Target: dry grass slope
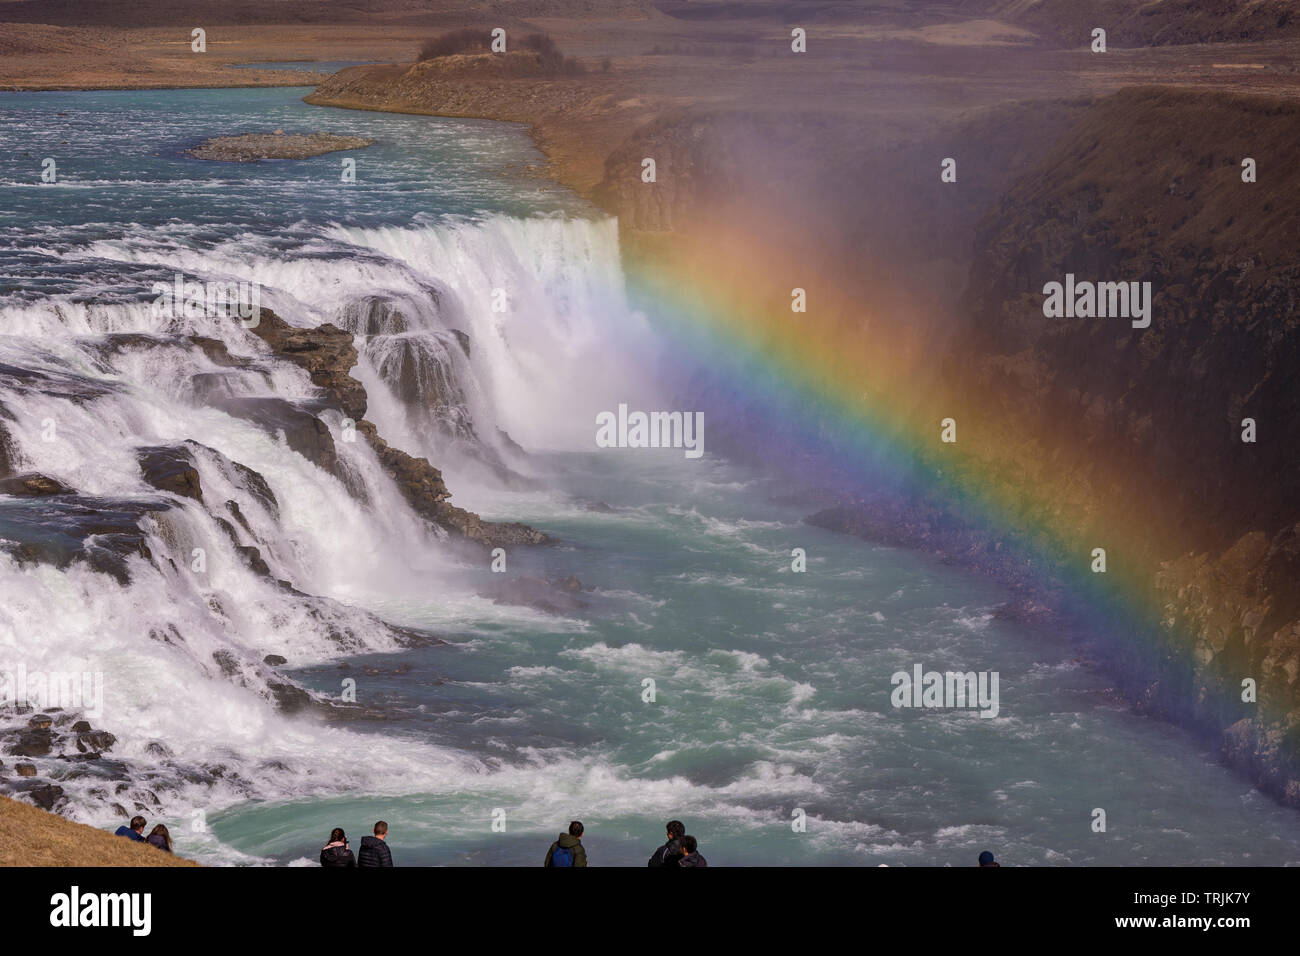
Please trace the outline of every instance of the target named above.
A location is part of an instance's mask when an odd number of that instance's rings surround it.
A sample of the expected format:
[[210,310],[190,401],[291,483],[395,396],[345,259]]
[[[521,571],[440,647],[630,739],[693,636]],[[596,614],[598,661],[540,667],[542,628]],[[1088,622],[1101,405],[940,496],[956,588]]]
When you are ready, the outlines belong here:
[[181,867],[199,866],[195,862],[166,853],[146,844],[136,843],[103,830],[70,821],[27,804],[0,796],[0,866]]

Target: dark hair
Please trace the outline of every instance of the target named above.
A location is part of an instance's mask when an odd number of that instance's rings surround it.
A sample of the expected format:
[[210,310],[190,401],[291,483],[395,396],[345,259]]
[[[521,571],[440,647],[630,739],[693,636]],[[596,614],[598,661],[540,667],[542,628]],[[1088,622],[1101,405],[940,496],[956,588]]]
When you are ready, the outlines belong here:
[[579,821],[574,821],[570,823],[568,830],[569,835],[579,837],[583,834],[584,830],[583,824]]
[[670,837],[680,840],[685,833],[684,824],[676,819],[666,824],[666,831]]
[[383,820],[376,822],[373,828],[373,833],[376,835],[385,835],[388,831],[388,824]]
[[162,823],[156,825],[150,833],[150,837],[157,836],[162,836],[165,847],[170,851],[173,847],[171,838],[168,829]]
[[146,825],[146,821],[144,817],[137,815],[132,818],[130,822],[130,829],[140,831],[142,831]]
[[682,845],[684,850],[688,854],[696,852],[697,846],[697,841],[695,837],[691,835],[684,835],[682,838]]
[[342,842],[346,842],[346,838],[344,830],[341,828],[334,828],[331,832],[328,843]]

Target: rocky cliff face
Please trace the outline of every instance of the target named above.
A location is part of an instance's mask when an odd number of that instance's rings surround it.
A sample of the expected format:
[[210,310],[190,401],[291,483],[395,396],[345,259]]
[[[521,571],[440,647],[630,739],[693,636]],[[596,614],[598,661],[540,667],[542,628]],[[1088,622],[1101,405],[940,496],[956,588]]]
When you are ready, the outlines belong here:
[[[948,361],[959,389],[975,390],[999,413],[1002,432],[1052,436],[1071,458],[1071,487],[1058,487],[1061,510],[1075,513],[1079,541],[1124,521],[1150,532],[1130,566],[1164,607],[1162,624],[1173,643],[1165,659],[1149,662],[1138,697],[1144,708],[1196,724],[1220,737],[1225,756],[1275,796],[1300,807],[1300,682],[1297,523],[1300,519],[1300,476],[1293,464],[1300,433],[1300,402],[1290,378],[1300,356],[1300,269],[1294,261],[1300,211],[1280,199],[1300,189],[1300,170],[1292,158],[1300,138],[1300,108],[1268,100],[1137,88],[1100,101],[991,211],[979,231],[966,302],[970,323]],[[1134,330],[1126,319],[1043,317],[1043,285],[1071,274],[1089,281],[1151,282],[1154,295],[1150,328]],[[1241,700],[1243,679],[1258,686],[1258,704]],[[1260,181],[1243,182],[1244,159],[1254,159]],[[1256,420],[1257,441],[1242,441],[1245,418]]]

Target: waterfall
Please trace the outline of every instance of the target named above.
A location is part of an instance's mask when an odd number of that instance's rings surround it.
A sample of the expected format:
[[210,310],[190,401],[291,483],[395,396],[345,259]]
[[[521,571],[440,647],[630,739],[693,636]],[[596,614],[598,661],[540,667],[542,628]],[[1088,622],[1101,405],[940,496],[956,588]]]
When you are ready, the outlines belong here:
[[[360,356],[352,374],[368,389],[368,417],[390,444],[433,461],[484,465],[483,480],[506,479],[530,468],[526,449],[589,448],[595,412],[645,393],[652,385],[608,358],[620,346],[651,353],[645,321],[624,302],[614,221],[494,218],[415,228],[322,228],[285,249],[245,235],[211,243],[139,229],[68,251],[98,283],[107,272],[130,277],[136,295],[94,293],[0,301],[0,465],[56,480],[69,492],[45,497],[0,496],[0,672],[96,672],[105,674],[104,710],[92,722],[118,739],[102,761],[59,766],[55,753],[31,759],[71,797],[66,813],[100,823],[138,804],[153,807],[217,806],[258,795],[431,786],[437,774],[483,772],[475,760],[436,748],[365,738],[311,718],[326,705],[278,671],[278,657],[299,668],[358,653],[395,651],[420,638],[367,610],[394,598],[449,587],[460,558],[412,512],[366,442],[348,441],[342,413],[321,407],[310,376],[233,319],[159,318],[146,290],[180,272],[189,280],[257,282],[264,306],[300,328],[330,323],[352,333]],[[294,441],[303,420],[320,423],[321,434]],[[374,757],[361,767],[349,761],[361,749]],[[181,481],[159,485],[152,467]]]

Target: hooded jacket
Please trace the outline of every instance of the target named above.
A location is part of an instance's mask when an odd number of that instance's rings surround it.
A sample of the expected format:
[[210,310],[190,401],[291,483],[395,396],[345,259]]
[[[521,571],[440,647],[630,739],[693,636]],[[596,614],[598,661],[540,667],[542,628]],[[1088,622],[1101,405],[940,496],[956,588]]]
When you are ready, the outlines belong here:
[[707,862],[703,856],[697,851],[696,852],[684,855],[679,861],[678,866],[683,868],[692,867],[707,867]]
[[343,842],[329,843],[323,848],[320,854],[320,863],[322,867],[341,867],[345,868],[356,867],[356,860],[351,850]]
[[385,841],[375,836],[366,835],[362,838],[357,855],[357,866],[369,868],[393,868],[391,852]]
[[571,849],[574,857],[573,862],[573,867],[587,867],[587,861],[585,851],[579,838],[563,832],[551,846],[547,853],[544,864],[545,867],[553,867],[552,856],[558,848]]

